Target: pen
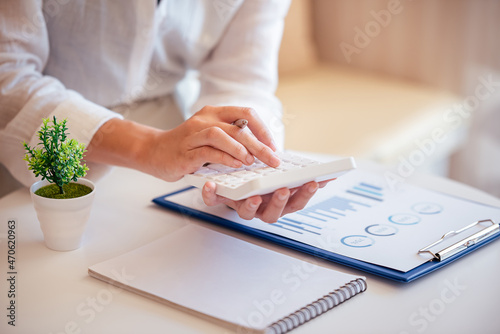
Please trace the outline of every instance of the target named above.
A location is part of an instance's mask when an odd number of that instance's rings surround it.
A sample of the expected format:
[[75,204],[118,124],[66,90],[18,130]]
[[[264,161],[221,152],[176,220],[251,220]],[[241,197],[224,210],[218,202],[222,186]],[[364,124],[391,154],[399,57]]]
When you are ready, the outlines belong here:
[[240,128],[240,129],[244,129],[247,126],[248,122],[246,119],[239,119],[235,121],[231,124],[234,125]]

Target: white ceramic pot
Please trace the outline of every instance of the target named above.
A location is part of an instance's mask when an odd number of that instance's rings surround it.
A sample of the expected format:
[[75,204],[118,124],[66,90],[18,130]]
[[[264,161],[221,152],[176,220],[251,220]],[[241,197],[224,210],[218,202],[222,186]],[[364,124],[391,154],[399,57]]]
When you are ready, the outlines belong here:
[[82,178],[76,182],[92,188],[92,192],[84,196],[70,199],[55,199],[38,196],[33,192],[50,183],[46,180],[35,182],[30,189],[31,196],[44,237],[45,244],[48,248],[59,251],[68,251],[76,249],[81,246],[86,224],[88,220],[95,192],[95,186],[93,182]]

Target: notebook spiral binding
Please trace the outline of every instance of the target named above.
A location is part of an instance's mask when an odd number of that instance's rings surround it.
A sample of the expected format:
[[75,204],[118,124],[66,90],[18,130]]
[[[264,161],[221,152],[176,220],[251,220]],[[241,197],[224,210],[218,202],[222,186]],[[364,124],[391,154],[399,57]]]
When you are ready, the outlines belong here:
[[274,334],[282,334],[287,332],[322,314],[352,297],[357,294],[366,290],[367,286],[364,279],[359,278],[348,283],[342,287],[326,295],[314,302],[298,310],[292,314],[272,324],[265,333]]

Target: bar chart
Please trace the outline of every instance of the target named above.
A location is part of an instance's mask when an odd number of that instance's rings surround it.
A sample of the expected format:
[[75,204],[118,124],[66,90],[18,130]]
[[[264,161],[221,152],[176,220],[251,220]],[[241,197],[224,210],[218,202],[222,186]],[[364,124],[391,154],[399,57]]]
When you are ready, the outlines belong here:
[[338,194],[318,203],[304,209],[281,218],[271,226],[300,234],[322,235],[322,230],[349,216],[349,214],[370,208],[384,201],[384,188],[380,186],[364,182],[359,182],[344,189]]

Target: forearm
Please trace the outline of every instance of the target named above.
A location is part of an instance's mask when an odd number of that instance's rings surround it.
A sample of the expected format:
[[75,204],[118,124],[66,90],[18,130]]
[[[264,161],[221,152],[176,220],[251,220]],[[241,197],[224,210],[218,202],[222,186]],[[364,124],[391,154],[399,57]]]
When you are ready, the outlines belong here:
[[152,149],[151,144],[155,142],[160,130],[130,121],[116,118],[108,121],[102,125],[93,137],[87,148],[86,157],[87,161],[130,168],[136,169],[147,173],[154,174],[154,172],[150,170],[151,166],[148,162],[148,157]]

